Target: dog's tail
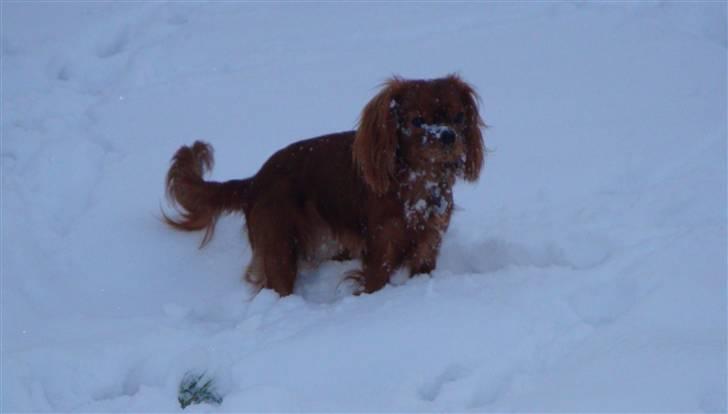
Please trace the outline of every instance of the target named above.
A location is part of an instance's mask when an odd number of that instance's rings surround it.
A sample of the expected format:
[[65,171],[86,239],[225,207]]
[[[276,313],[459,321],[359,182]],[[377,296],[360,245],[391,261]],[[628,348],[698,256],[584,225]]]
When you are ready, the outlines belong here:
[[166,177],[166,195],[168,199],[178,212],[179,218],[171,218],[163,210],[162,214],[166,223],[172,227],[180,230],[189,231],[205,230],[205,234],[199,247],[204,247],[212,238],[217,220],[222,213],[243,212],[247,203],[250,183],[249,179],[227,181],[223,182],[205,181],[202,176],[211,169],[214,163],[212,146],[204,142],[196,141],[191,147],[183,146],[176,152],[171,161],[171,165]]

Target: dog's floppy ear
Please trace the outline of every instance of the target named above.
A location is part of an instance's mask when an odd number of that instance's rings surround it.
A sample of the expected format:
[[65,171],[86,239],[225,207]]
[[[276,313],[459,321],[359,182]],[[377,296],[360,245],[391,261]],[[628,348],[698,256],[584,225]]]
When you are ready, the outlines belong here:
[[380,92],[370,100],[363,110],[360,118],[353,145],[353,158],[360,171],[365,182],[376,194],[382,194],[386,192],[395,174],[395,161],[397,146],[397,132],[396,109],[399,104],[397,95],[404,82],[400,78],[394,77],[384,83]]
[[477,180],[483,165],[484,155],[484,145],[482,131],[486,126],[479,114],[479,110],[478,106],[479,98],[474,89],[456,75],[451,75],[447,78],[457,86],[460,90],[462,100],[464,108],[466,125],[464,135],[466,146],[466,156],[464,168],[464,178],[469,181],[473,181]]

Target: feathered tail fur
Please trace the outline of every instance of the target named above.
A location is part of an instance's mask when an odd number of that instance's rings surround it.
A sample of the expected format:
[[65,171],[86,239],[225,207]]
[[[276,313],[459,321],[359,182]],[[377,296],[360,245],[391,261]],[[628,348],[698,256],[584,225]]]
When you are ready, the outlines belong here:
[[214,162],[212,145],[197,140],[192,146],[183,146],[176,152],[171,161],[171,165],[166,177],[166,194],[168,199],[178,212],[178,218],[172,218],[162,211],[165,222],[172,227],[180,230],[189,231],[206,230],[200,247],[204,247],[213,237],[216,222],[220,215],[224,213],[243,212],[246,204],[249,185],[249,180],[232,180],[224,182],[204,181],[203,175],[212,169]]

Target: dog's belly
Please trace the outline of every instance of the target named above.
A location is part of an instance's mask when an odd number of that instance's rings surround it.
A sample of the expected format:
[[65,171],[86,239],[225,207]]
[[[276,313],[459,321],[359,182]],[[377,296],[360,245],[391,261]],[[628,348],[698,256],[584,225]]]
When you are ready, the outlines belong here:
[[328,260],[349,260],[361,257],[364,244],[362,236],[352,229],[340,228],[336,229],[322,216],[312,203],[307,203],[304,210],[306,224],[299,229],[302,248],[299,252],[299,265],[305,267],[315,267]]
[[331,231],[327,229],[328,230],[322,230],[320,234],[315,235],[312,241],[312,246],[310,246],[310,251],[306,253],[307,258],[312,261],[320,261],[329,260],[341,254],[345,249],[342,243],[334,237]]
[[316,267],[325,261],[334,260],[342,261],[356,259],[361,257],[363,242],[360,236],[346,232],[333,232],[329,226],[320,226],[306,237],[306,244],[299,258],[299,265],[305,268]]

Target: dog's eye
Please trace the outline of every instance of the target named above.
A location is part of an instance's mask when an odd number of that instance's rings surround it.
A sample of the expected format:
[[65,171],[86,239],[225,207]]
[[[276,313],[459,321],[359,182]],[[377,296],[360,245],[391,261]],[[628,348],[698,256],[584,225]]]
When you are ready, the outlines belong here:
[[460,124],[464,122],[465,116],[464,112],[460,112],[456,114],[453,120],[454,123],[456,124]]
[[423,118],[419,116],[414,118],[413,118],[411,122],[413,126],[418,128],[422,126],[425,122]]

